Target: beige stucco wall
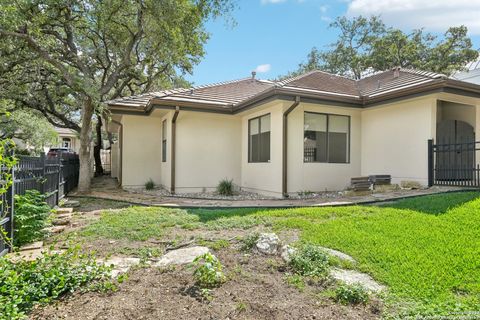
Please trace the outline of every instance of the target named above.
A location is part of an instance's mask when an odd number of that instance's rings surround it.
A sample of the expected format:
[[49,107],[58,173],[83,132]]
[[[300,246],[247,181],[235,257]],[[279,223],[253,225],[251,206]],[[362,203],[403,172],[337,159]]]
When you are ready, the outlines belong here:
[[[294,111],[289,114],[288,121],[288,192],[291,193],[302,191],[311,191],[342,190],[349,186],[351,177],[360,176],[361,164],[360,150],[361,144],[361,115],[359,109],[323,105],[307,103],[300,103]],[[304,111],[350,116],[350,163],[304,163]]]
[[391,174],[393,183],[399,183],[403,180],[417,181],[425,186],[428,182],[428,159],[427,140],[435,137],[436,127],[436,114],[437,104],[435,96],[428,96],[420,98],[413,99],[363,110],[361,116],[361,175],[384,174]]
[[176,135],[177,139],[176,146],[176,192],[198,192],[204,190],[213,191],[222,179],[232,179],[236,185],[241,185],[241,122],[239,117],[212,113],[180,111],[176,124]]
[[[242,188],[248,191],[281,197],[282,195],[282,121],[283,111],[288,103],[283,101],[276,100],[260,107],[240,114],[242,131],[241,135],[242,139],[241,144],[241,176]],[[248,121],[253,118],[265,115],[270,113],[271,129],[270,134],[271,138],[270,145],[270,162],[266,163],[248,163]]]
[[122,187],[138,187],[143,186],[150,178],[157,184],[161,184],[161,137],[161,123],[160,118],[153,116],[124,115],[121,120],[123,127],[123,150],[122,173]]

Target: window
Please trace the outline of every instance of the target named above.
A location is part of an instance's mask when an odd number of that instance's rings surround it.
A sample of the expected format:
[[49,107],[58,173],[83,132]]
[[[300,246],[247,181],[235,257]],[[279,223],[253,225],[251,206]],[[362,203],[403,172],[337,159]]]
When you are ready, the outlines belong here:
[[166,125],[166,120],[163,120],[162,125],[162,162],[166,162],[167,160],[167,141],[166,130],[167,132]]
[[249,162],[270,162],[270,114],[268,114],[263,116],[252,119],[249,120]]
[[71,148],[71,139],[69,138],[63,138],[62,141],[62,147],[67,148]]
[[324,114],[305,112],[304,117],[304,162],[349,163],[350,126],[350,117],[337,115]]

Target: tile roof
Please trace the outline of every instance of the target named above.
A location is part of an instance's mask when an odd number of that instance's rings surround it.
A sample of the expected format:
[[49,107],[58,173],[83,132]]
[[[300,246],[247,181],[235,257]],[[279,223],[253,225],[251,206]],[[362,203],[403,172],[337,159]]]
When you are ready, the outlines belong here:
[[365,100],[384,97],[390,94],[441,82],[447,80],[446,76],[441,74],[401,68],[397,68],[382,72],[379,72],[359,80],[355,80],[321,71],[312,71],[302,75],[281,81],[271,81],[248,78],[189,88],[173,89],[117,99],[106,103],[111,107],[119,107],[136,111],[145,111],[150,104],[161,105],[179,105],[197,107],[207,106],[231,111],[244,106],[257,98],[276,94],[303,95],[329,97],[337,99],[349,99],[349,101],[356,101],[360,104]]

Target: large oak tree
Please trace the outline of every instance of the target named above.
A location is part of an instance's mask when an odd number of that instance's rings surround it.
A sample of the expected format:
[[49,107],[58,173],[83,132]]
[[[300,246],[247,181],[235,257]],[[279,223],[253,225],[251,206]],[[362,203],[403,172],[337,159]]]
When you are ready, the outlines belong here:
[[329,45],[328,49],[323,51],[313,48],[307,57],[307,61],[299,65],[298,69],[288,75],[297,75],[311,70],[318,69],[358,79],[371,72],[381,71],[396,67],[414,68],[422,70],[443,73],[449,75],[458,70],[462,70],[467,63],[475,60],[478,56],[478,52],[472,48],[472,43],[467,34],[467,28],[463,26],[449,28],[442,36],[437,36],[420,29],[406,33],[398,29],[386,27],[379,17],[374,16],[369,18],[360,16],[352,18],[340,17],[330,24],[331,28],[336,29],[339,33],[338,40]]
[[0,0],[0,98],[15,102],[18,106],[39,110],[54,126],[74,128],[79,131],[81,143],[79,154],[80,158],[80,179],[78,188],[80,192],[88,192],[90,185],[92,119],[95,114],[103,114],[102,103],[107,100],[152,90],[174,80],[178,73],[191,72],[193,67],[204,54],[204,45],[209,37],[203,26],[207,20],[229,12],[233,6],[230,0],[9,0]]

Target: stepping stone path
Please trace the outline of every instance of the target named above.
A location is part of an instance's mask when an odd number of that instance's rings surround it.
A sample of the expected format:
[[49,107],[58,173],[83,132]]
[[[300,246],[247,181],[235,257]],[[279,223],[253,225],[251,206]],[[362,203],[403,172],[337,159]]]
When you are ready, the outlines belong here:
[[76,200],[67,200],[64,205],[64,206],[69,207],[74,207],[72,208],[78,207],[80,206],[80,202]]
[[60,207],[62,208],[57,208],[56,211],[57,214],[69,214],[73,213],[74,209],[70,207],[71,208],[64,207]]
[[360,285],[369,291],[376,293],[385,290],[386,287],[382,285],[377,282],[367,274],[359,272],[354,270],[332,269],[329,275],[336,280],[341,281],[349,285]]
[[196,257],[200,256],[209,252],[209,248],[202,246],[196,246],[192,247],[184,248],[170,251],[163,256],[156,262],[152,266],[161,267],[171,265],[181,265],[191,263]]

